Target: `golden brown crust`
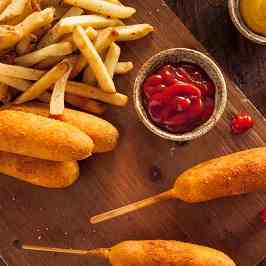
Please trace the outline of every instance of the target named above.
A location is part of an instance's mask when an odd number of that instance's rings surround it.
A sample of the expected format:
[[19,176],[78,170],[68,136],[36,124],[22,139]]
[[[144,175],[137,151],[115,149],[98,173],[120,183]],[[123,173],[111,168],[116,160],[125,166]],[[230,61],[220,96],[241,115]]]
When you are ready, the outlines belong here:
[[91,155],[94,145],[90,137],[85,134],[84,132],[73,126],[63,122],[33,114],[24,112],[9,110],[0,111],[0,150],[37,158],[56,161],[68,161],[81,160]]
[[[95,145],[93,151],[95,153],[111,151],[116,147],[119,136],[118,130],[110,123],[96,116],[67,108],[65,108],[63,116],[58,117],[58,119],[65,122],[77,127],[83,131],[92,138]],[[16,106],[12,106],[11,109],[27,112],[33,113],[47,117],[49,117],[49,106],[46,104],[35,102],[31,102],[25,104]]]
[[76,161],[62,162],[57,162],[38,159],[20,155],[4,152],[0,152],[0,172],[7,175],[13,176],[19,179],[35,185],[51,188],[63,188],[68,186],[74,183],[77,179],[79,175],[79,167]]
[[235,263],[225,254],[217,250],[202,246],[186,243],[175,241],[168,241],[160,240],[152,241],[146,240],[148,241],[129,241],[123,242],[113,247],[109,255],[109,259],[113,266],[125,266],[123,265],[132,266],[235,266]]
[[191,203],[205,201],[217,198],[242,194],[257,191],[257,190],[266,188],[266,147],[262,147],[260,148],[256,148],[235,153],[208,161],[200,164],[186,171],[178,177],[174,189],[176,197]]

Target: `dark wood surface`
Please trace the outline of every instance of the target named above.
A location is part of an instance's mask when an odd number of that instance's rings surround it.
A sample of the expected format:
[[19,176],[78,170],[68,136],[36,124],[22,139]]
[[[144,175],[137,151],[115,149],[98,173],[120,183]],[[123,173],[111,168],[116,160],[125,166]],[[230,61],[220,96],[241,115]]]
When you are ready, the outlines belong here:
[[[10,177],[1,176],[0,187],[0,257],[11,266],[49,266],[62,265],[66,266],[105,265],[102,261],[84,257],[26,253],[16,249],[12,245],[13,241],[18,239],[23,242],[64,247],[89,248],[109,246],[128,239],[173,239],[207,245],[225,251],[241,266],[256,266],[263,258],[266,253],[266,228],[257,215],[265,205],[266,193],[262,192],[233,198],[217,200],[203,204],[189,205],[179,201],[166,202],[92,227],[88,222],[88,218],[96,214],[155,194],[171,187],[177,175],[185,169],[205,160],[224,154],[266,144],[266,128],[264,118],[230,80],[228,80],[229,100],[225,114],[215,129],[205,136],[184,146],[180,146],[151,135],[138,120],[131,102],[126,109],[110,108],[107,118],[117,126],[121,133],[120,144],[114,152],[95,156],[81,163],[81,178],[75,185],[65,190],[49,190],[35,187],[18,181]],[[136,67],[131,74],[118,80],[120,90],[128,94],[131,98],[133,82],[138,69],[145,60],[160,50],[173,47],[185,47],[203,50],[202,46],[193,37],[174,14],[167,7],[162,1],[127,0],[125,2],[137,8],[138,13],[130,22],[148,22],[157,27],[156,33],[143,40],[123,46],[123,59],[133,59]],[[245,110],[251,113],[256,121],[255,127],[247,134],[240,137],[231,136],[228,125],[231,114]],[[160,173],[155,180],[151,171],[156,167]],[[228,46],[234,45],[228,41]]]
[[195,0],[191,1],[185,0],[167,0],[167,2],[193,34],[216,59],[233,80],[260,111],[265,115],[266,113],[266,106],[265,102],[266,96],[266,77],[265,73],[266,69],[266,47],[255,44],[251,42],[242,36],[233,25],[230,19],[227,7],[227,0]]

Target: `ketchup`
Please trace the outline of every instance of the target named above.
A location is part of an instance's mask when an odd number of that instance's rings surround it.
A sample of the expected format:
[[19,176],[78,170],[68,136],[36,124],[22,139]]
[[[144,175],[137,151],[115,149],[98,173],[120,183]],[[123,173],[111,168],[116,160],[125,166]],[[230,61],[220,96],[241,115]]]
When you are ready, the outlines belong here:
[[202,68],[194,64],[183,62],[181,62],[175,65],[165,65],[161,67],[146,79],[143,84],[143,95],[145,108],[154,124],[163,129],[173,133],[184,133],[192,130],[207,121],[211,116],[214,110],[215,98],[215,87],[213,82]]
[[239,114],[234,116],[232,120],[231,121],[231,130],[233,134],[242,134],[249,130],[251,128],[252,128],[254,123],[252,118],[249,114],[245,113],[241,113]]

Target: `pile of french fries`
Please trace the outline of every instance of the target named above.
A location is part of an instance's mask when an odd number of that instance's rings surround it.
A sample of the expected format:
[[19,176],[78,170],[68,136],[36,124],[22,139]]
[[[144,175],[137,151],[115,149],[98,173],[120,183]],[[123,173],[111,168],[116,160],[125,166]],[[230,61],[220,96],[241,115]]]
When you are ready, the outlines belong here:
[[136,40],[144,37],[154,30],[150,24],[125,25],[121,20],[131,17],[136,11],[135,9],[124,5],[118,0],[0,0],[0,101],[4,104],[19,104],[34,100],[50,103],[50,115],[63,115],[65,102],[81,110],[98,114],[102,114],[106,108],[106,103],[118,106],[125,106],[128,100],[127,96],[118,92],[113,80],[114,75],[127,74],[133,67],[133,62],[119,62],[121,50],[119,46],[119,42]]

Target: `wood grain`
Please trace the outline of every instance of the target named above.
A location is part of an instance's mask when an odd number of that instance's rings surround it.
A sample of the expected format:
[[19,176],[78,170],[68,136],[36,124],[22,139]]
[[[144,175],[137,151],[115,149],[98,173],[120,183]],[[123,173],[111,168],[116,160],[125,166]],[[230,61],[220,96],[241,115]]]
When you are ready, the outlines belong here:
[[[206,136],[183,146],[153,136],[138,120],[131,101],[127,108],[112,108],[106,117],[118,127],[121,133],[120,143],[117,149],[111,153],[98,155],[81,163],[81,179],[73,186],[65,190],[50,190],[38,188],[18,181],[9,177],[1,176],[0,187],[0,254],[10,266],[47,266],[62,265],[66,266],[105,265],[100,260],[82,257],[28,253],[15,249],[11,244],[17,239],[29,244],[51,245],[64,247],[89,248],[110,246],[124,240],[135,239],[173,239],[207,245],[224,251],[234,259],[238,265],[245,266],[255,265],[261,261],[266,253],[266,228],[260,221],[258,213],[266,204],[266,192],[250,194],[234,198],[218,200],[202,204],[190,205],[179,201],[167,202],[94,226],[88,224],[88,218],[96,214],[158,193],[172,187],[176,176],[184,170],[202,161],[224,154],[266,144],[266,128],[264,118],[231,81],[227,79],[229,92],[229,101],[225,114],[215,129]],[[156,27],[156,32],[143,40],[123,45],[123,60],[134,60],[135,69],[129,76],[121,77],[117,80],[120,91],[132,96],[132,87],[137,71],[146,59],[163,49],[175,47],[187,47],[204,51],[203,47],[194,38],[178,19],[161,0],[148,1],[138,0],[127,0],[126,3],[137,8],[138,12],[129,22],[134,23],[148,22]],[[228,124],[232,114],[241,110],[251,112],[256,122],[254,129],[244,136],[233,137],[230,133]]]
[[221,65],[233,80],[260,111],[265,115],[266,113],[266,107],[265,103],[266,93],[265,89],[266,85],[266,76],[264,72],[266,68],[266,51],[265,47],[253,43],[242,36],[233,25],[229,16],[227,4],[228,0],[209,0],[205,1],[197,0],[192,1],[182,0],[167,0],[168,3],[189,29],[194,35]]

